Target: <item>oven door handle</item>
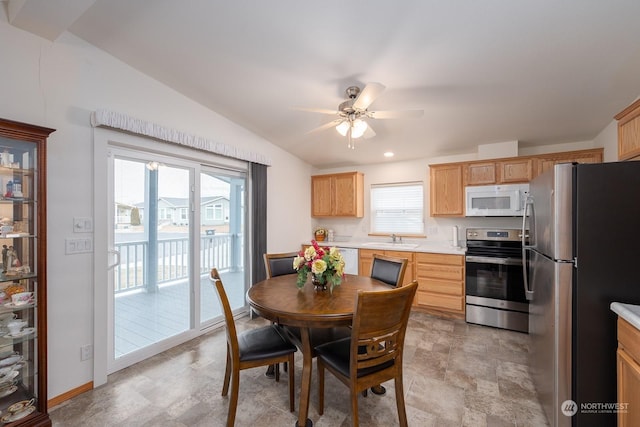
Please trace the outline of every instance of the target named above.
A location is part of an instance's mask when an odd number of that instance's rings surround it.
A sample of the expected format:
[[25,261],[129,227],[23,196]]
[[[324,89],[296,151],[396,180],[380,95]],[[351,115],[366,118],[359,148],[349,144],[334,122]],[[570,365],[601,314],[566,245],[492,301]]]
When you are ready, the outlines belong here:
[[493,257],[471,256],[466,256],[466,262],[477,263],[493,264],[502,265],[522,265],[522,260],[518,258],[501,258]]

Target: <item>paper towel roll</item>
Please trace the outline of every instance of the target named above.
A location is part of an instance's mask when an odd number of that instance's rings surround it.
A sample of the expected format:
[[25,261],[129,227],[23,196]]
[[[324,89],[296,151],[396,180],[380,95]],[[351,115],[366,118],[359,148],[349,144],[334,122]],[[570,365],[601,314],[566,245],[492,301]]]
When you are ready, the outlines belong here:
[[453,226],[452,229],[452,246],[455,247],[459,247],[458,240],[458,226]]

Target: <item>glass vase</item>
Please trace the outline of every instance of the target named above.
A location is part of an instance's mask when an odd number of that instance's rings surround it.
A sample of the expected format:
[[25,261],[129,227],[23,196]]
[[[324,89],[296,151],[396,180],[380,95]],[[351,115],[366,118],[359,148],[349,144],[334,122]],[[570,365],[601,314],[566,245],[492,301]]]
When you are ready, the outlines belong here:
[[311,279],[313,285],[316,291],[321,290],[323,291],[327,289],[326,282],[323,282],[322,277],[322,276],[314,274],[312,274]]

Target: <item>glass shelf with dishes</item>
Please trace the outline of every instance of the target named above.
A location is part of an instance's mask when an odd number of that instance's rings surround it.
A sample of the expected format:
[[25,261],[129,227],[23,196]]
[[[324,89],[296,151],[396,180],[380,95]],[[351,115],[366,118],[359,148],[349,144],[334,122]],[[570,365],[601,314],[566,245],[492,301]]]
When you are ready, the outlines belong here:
[[0,352],[0,425],[9,423],[13,426],[49,426],[51,422],[47,413],[46,312],[46,200],[45,162],[46,138],[54,130],[0,119]]

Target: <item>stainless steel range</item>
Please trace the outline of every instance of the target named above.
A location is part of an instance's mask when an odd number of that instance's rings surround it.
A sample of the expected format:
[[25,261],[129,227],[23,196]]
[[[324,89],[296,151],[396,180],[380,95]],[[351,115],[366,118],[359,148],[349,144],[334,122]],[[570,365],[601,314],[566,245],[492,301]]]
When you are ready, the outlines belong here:
[[466,272],[466,322],[523,332],[528,332],[528,325],[529,305],[525,296],[524,287],[522,248],[522,229],[489,229],[471,228],[466,230],[466,243],[467,247],[465,268]]

